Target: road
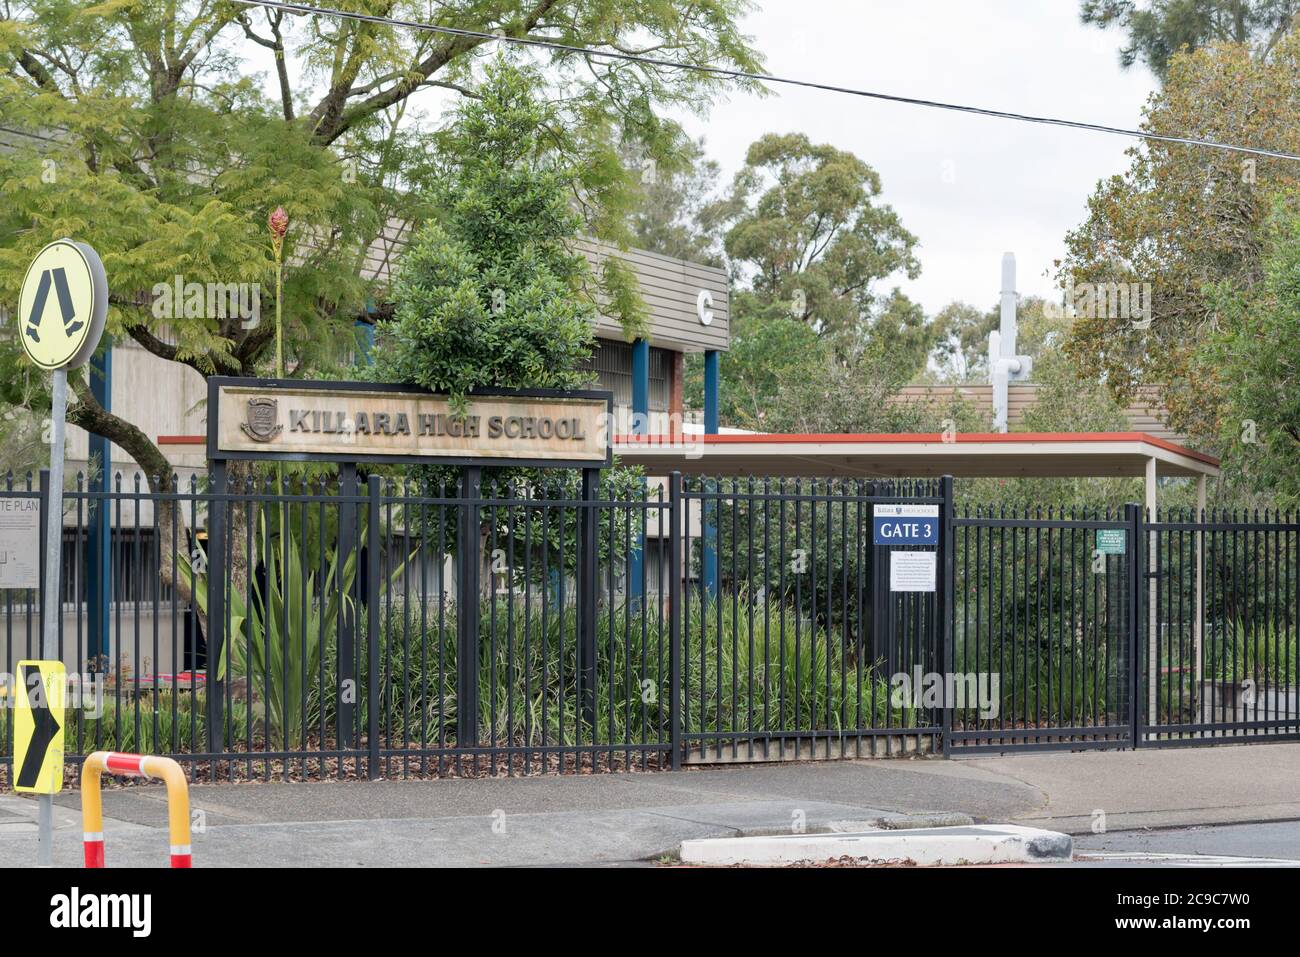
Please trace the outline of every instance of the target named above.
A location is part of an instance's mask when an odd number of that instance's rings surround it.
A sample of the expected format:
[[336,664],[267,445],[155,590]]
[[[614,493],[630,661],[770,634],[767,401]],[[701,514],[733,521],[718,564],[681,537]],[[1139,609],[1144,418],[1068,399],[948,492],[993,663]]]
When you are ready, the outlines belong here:
[[[913,758],[725,767],[668,772],[471,779],[198,785],[190,789],[196,827],[192,842],[196,867],[305,866],[548,866],[644,864],[672,857],[683,839],[844,829],[899,818],[917,823],[948,823],[945,814],[984,823],[1019,823],[1073,834],[1082,866],[1122,866],[1136,862],[1179,865],[1189,856],[1300,861],[1300,743],[1207,748],[985,756],[974,759]],[[104,794],[106,855],[109,866],[156,866],[166,860],[165,794],[159,786],[108,789]],[[23,866],[35,860],[34,802],[0,793],[0,863]],[[77,793],[65,793],[56,799],[56,864],[79,865],[81,832]]]

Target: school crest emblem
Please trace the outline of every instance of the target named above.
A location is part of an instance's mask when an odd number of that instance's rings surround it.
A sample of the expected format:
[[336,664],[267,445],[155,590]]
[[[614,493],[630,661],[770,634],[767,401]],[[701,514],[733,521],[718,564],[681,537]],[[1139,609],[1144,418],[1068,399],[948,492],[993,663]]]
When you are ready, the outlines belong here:
[[278,400],[265,397],[255,397],[247,400],[246,421],[240,424],[242,431],[252,439],[259,442],[269,442],[281,432],[283,427],[278,421]]

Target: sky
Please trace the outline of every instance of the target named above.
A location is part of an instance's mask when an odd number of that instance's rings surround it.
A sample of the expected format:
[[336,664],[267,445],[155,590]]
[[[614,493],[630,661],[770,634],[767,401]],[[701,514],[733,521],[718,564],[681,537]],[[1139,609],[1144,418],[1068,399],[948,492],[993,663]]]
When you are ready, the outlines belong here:
[[[740,165],[747,145],[765,132],[804,132],[814,141],[854,152],[881,174],[884,199],[919,240],[920,278],[885,282],[881,292],[896,284],[932,314],[954,299],[989,308],[998,300],[1002,252],[1016,253],[1021,295],[1053,295],[1053,261],[1063,256],[1065,234],[1083,220],[1096,181],[1125,170],[1134,139],[981,117],[780,86],[768,97],[738,96],[717,103],[706,120],[681,117],[691,135],[706,137],[708,154],[721,164],[726,183]],[[768,73],[913,97],[1134,128],[1157,81],[1144,67],[1120,68],[1117,55],[1124,34],[1081,25],[1077,0],[764,0],[743,26],[765,56]]]

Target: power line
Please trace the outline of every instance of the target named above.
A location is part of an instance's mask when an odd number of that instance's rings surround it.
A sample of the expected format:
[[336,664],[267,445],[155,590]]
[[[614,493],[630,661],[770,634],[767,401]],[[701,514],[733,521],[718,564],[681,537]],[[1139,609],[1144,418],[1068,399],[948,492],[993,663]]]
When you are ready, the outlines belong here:
[[464,38],[504,42],[585,56],[637,63],[663,68],[689,71],[733,79],[744,79],[849,95],[907,105],[946,110],[974,115],[1090,131],[1154,141],[1210,148],[1250,155],[1300,161],[1300,155],[1189,137],[1172,136],[1060,118],[1046,117],[890,94],[787,77],[708,65],[694,64],[619,51],[600,50],[530,37],[514,37],[501,33],[492,33],[276,0],[231,0],[249,6],[258,6],[296,13],[327,16],[356,21],[400,27]]

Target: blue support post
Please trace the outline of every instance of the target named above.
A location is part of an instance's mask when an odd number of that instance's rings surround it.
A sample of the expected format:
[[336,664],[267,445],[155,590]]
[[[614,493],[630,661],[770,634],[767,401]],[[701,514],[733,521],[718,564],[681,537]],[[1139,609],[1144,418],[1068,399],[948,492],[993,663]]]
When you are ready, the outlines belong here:
[[[718,591],[718,531],[716,523],[716,505],[706,499],[703,503],[702,556],[702,582],[706,595],[716,595]],[[719,434],[719,398],[720,394],[719,355],[718,350],[706,350],[704,354],[704,432],[708,435]]]
[[[632,366],[632,434],[647,435],[649,431],[649,341],[641,337],[633,343]],[[629,557],[628,566],[627,599],[635,609],[639,608],[643,597],[643,579],[645,540],[641,519],[646,515],[644,511],[632,518],[638,529],[633,544],[634,551]]]
[[715,350],[704,351],[704,433],[709,434],[719,434],[719,398],[720,394],[719,375],[719,352]]
[[[98,672],[111,656],[109,610],[112,587],[110,512],[107,495],[111,487],[111,443],[107,438],[89,434],[89,458],[98,462],[99,471],[86,485],[92,496],[88,517],[87,542],[87,610],[88,614],[87,661],[91,671]],[[92,358],[90,366],[90,389],[97,402],[106,410],[111,411],[112,377],[112,343],[106,336],[103,345]]]
[[[373,323],[359,318],[354,322],[354,330],[357,346],[357,365],[372,365],[374,361],[373,355],[375,340],[375,331]],[[369,306],[366,311],[371,311]]]

